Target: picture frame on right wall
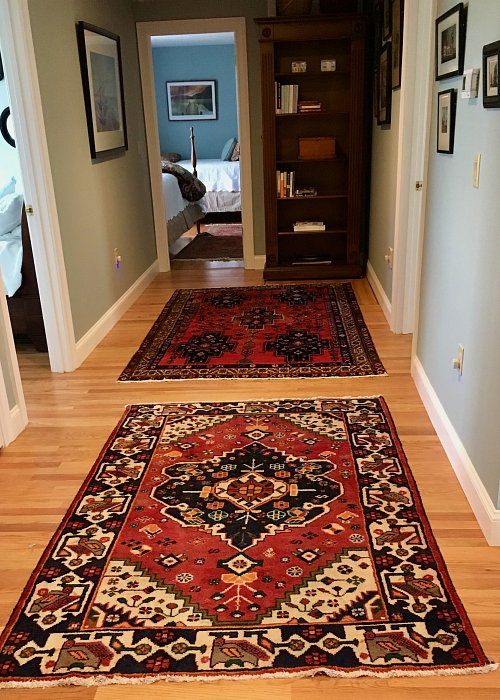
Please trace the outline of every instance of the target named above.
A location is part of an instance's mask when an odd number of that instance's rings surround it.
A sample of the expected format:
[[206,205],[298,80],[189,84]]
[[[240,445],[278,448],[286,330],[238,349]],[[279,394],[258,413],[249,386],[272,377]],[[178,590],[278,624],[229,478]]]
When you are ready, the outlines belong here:
[[452,154],[454,149],[454,139],[457,91],[454,89],[449,89],[438,93],[437,137],[437,153],[443,153]]
[[435,79],[439,80],[463,74],[465,46],[465,11],[463,3],[459,3],[441,16],[436,21],[435,46]]
[[483,46],[482,57],[483,93],[483,107],[488,108],[496,108],[500,107],[499,73],[500,51],[500,40]]
[[391,62],[391,43],[386,43],[380,53],[379,59],[378,80],[378,110],[377,121],[378,125],[386,125],[391,123],[391,111],[392,99],[391,76],[392,67]]

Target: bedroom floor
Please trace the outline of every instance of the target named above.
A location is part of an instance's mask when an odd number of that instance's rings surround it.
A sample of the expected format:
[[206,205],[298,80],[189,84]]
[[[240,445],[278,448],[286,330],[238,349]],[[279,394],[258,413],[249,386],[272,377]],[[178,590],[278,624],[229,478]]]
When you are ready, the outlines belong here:
[[171,269],[185,269],[187,263],[191,265],[200,263],[216,263],[223,266],[229,263],[233,266],[235,262],[237,267],[243,267],[242,242],[242,230],[240,224],[206,224],[202,223],[200,229],[200,237],[197,242],[201,244],[195,248],[195,240],[198,235],[195,225],[170,246]]

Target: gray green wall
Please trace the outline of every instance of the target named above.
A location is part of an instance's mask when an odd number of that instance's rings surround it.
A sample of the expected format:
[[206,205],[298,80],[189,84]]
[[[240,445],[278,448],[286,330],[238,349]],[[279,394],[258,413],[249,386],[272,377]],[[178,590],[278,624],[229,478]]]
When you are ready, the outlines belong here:
[[[421,300],[417,355],[430,382],[495,506],[500,508],[498,500],[500,464],[496,442],[500,425],[500,375],[498,366],[500,342],[500,228],[499,165],[500,109],[483,109],[481,86],[478,99],[462,100],[458,92],[454,154],[437,154],[435,148],[437,93],[442,90],[461,87],[461,77],[435,82],[433,97],[427,209],[421,287]],[[465,68],[482,68],[482,46],[500,39],[500,3],[496,0],[468,0]],[[463,375],[460,379],[450,365],[460,342],[465,348]],[[482,155],[479,190],[472,186],[473,158],[478,151]],[[439,0],[437,11],[438,17],[456,4],[454,0]]]
[[170,0],[153,0],[146,2],[133,2],[133,8],[135,21],[146,21],[213,18],[218,17],[246,17],[248,65],[248,77],[250,112],[250,132],[252,165],[253,175],[252,182],[255,252],[258,255],[264,254],[264,208],[262,150],[262,128],[260,78],[260,59],[257,27],[254,23],[254,18],[268,16],[268,0],[196,0],[196,2],[175,3]]
[[[28,0],[37,68],[53,179],[76,339],[80,339],[155,261],[156,255],[136,38],[130,0]],[[125,154],[98,162],[92,161],[90,155],[75,28],[80,19],[118,34],[121,40],[126,114],[129,148]],[[118,248],[122,258],[121,270],[114,266],[114,248]]]
[[396,185],[396,179],[398,156],[398,145],[400,89],[392,90],[392,104],[391,125],[378,126],[375,119],[373,123],[369,230],[369,252],[368,259],[389,300],[392,296],[392,270],[384,259],[389,247],[394,248]]

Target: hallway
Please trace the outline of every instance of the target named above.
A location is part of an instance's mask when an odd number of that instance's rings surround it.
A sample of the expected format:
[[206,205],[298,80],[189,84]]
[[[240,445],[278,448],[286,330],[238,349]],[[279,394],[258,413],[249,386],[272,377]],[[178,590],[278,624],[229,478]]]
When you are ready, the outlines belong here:
[[[326,396],[369,396],[382,394],[387,401],[419,489],[434,532],[452,578],[486,654],[494,660],[500,660],[500,548],[488,547],[428,418],[409,373],[411,336],[393,335],[366,279],[352,281],[360,307],[388,376],[347,379],[210,380],[120,384],[115,381],[175,288],[262,285],[262,273],[235,267],[200,266],[160,274],[80,368],[71,374],[50,374],[46,355],[27,352],[20,354],[20,364],[30,423],[20,437],[1,453],[0,487],[0,542],[3,555],[0,570],[0,623],[3,627],[39,557],[123,411],[125,403],[172,402]],[[297,700],[317,694],[325,698],[340,690],[352,698],[416,698],[425,695],[430,698],[494,698],[500,693],[500,671],[482,675],[379,679],[329,679],[322,677],[280,680],[264,679],[250,682],[197,684],[157,684],[141,687],[125,686],[53,688],[45,691],[45,697],[110,700],[116,698],[178,698],[180,694],[187,699],[223,698]],[[4,690],[5,699],[42,697],[43,690]]]

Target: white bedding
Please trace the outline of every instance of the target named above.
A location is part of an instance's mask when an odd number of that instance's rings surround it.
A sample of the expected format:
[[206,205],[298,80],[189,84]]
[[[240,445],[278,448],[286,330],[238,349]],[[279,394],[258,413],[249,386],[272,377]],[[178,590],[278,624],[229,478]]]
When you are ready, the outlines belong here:
[[172,244],[199,219],[203,218],[203,213],[197,202],[193,203],[183,198],[179,188],[177,177],[169,173],[162,173],[162,184],[167,222],[168,243]]
[[22,279],[21,273],[22,259],[22,251],[21,226],[19,226],[0,238],[0,267],[4,286],[4,290],[7,296],[12,297],[21,285]]
[[[240,192],[240,161],[229,161],[214,159],[202,159],[197,161],[196,169],[197,171],[197,176],[205,185],[207,192],[216,192],[220,191],[233,192]],[[177,164],[192,172],[192,167],[191,162],[187,160],[183,160]]]

